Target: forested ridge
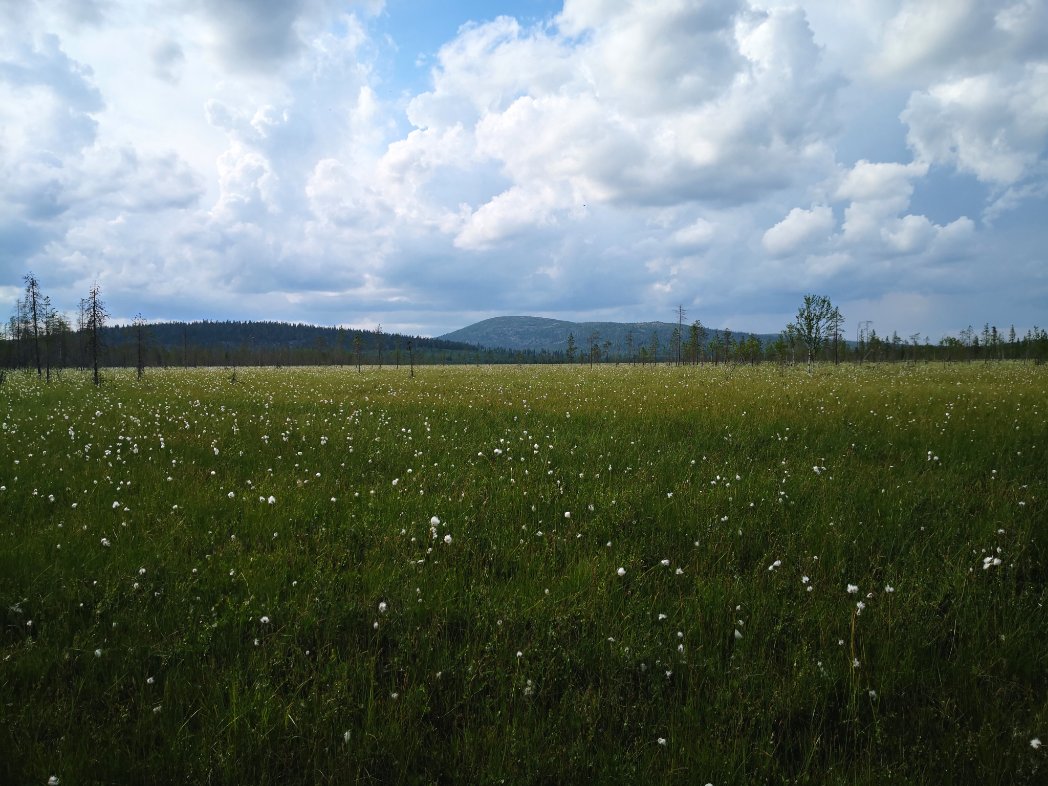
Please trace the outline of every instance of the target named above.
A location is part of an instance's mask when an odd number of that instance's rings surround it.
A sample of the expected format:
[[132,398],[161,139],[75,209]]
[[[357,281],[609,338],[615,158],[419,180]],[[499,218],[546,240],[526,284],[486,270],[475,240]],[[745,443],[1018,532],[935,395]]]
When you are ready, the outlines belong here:
[[896,332],[880,336],[870,322],[858,322],[855,341],[847,340],[845,317],[827,296],[806,295],[795,319],[777,335],[760,335],[704,326],[699,318],[687,323],[683,306],[678,307],[677,322],[611,323],[578,323],[534,317],[497,317],[436,338],[384,332],[380,324],[374,330],[271,321],[218,320],[149,322],[139,313],[130,324],[112,325],[97,283],[80,303],[76,317],[69,317],[53,306],[34,274],[25,275],[25,292],[0,334],[0,369],[24,367],[50,379],[52,369],[92,368],[97,383],[101,366],[137,367],[140,376],[146,367],[323,365],[392,366],[426,364],[537,363],[672,363],[677,365],[808,361],[809,370],[815,362],[1023,360],[1043,361],[1048,355],[1048,331],[1035,327],[1020,335],[1013,326],[1006,332],[986,323],[981,333],[969,326],[956,336],[943,336],[937,343],[917,332],[905,339]]

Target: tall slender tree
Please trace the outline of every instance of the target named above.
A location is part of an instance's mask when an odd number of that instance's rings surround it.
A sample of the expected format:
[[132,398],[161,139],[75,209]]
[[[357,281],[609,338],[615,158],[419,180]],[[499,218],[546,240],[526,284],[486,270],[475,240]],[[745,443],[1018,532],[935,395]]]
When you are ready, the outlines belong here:
[[87,322],[88,298],[81,298],[78,305],[77,321],[76,326],[78,359],[77,364],[78,369],[82,370],[86,368],[88,363],[87,342],[88,333],[87,330]]
[[675,341],[676,365],[683,365],[682,347],[683,343],[683,326],[686,312],[682,304],[678,304],[677,311],[678,320],[676,337]]
[[701,348],[705,339],[706,331],[700,320],[696,319],[691,325],[689,331],[688,352],[689,360],[693,365],[698,363],[701,352]]
[[136,348],[136,367],[138,379],[141,379],[144,373],[145,363],[146,338],[146,323],[144,318],[141,313],[137,313],[133,321],[133,326],[135,334]]
[[833,344],[834,363],[836,366],[839,362],[839,346],[841,341],[842,329],[845,321],[843,316],[838,307],[834,306],[829,319],[829,328],[832,334]]
[[45,369],[45,378],[49,384],[51,380],[51,371],[52,339],[56,332],[56,319],[58,316],[57,312],[52,306],[49,296],[44,296],[40,302],[39,312],[42,319],[44,331],[44,340],[43,357]]
[[43,377],[40,340],[40,332],[44,321],[43,306],[43,300],[38,279],[30,272],[24,276],[25,288],[25,309],[30,335],[32,339],[33,351],[38,377]]
[[93,381],[96,386],[101,385],[100,364],[100,357],[102,346],[102,332],[109,315],[100,296],[100,285],[96,282],[92,287],[87,298],[86,315],[87,345],[93,370]]

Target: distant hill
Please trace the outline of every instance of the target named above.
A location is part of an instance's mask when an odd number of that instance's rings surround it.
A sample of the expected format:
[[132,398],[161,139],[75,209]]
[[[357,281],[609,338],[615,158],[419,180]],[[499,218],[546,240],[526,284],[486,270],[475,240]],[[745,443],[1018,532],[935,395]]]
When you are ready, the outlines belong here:
[[[217,365],[233,363],[258,364],[350,364],[359,361],[367,365],[374,364],[408,362],[409,343],[416,363],[448,362],[455,363],[476,362],[480,350],[474,346],[442,339],[373,331],[267,321],[201,321],[187,323],[177,322],[149,323],[144,328],[144,339],[150,364],[162,365],[188,363],[196,365]],[[138,331],[133,325],[104,327],[102,341],[108,362],[125,365],[134,365]],[[494,354],[487,362],[505,362],[510,360],[509,353]]]
[[[244,346],[259,349],[319,349],[352,351],[354,339],[359,340],[364,351],[374,351],[379,347],[388,350],[397,346],[405,347],[410,340],[416,349],[468,351],[476,348],[459,342],[440,339],[392,333],[270,321],[204,321],[193,322],[172,322],[148,323],[145,328],[151,345],[167,349],[180,349],[184,343],[204,348],[220,348],[234,350]],[[135,344],[136,332],[132,325],[104,327],[104,342],[109,346],[116,347]]]
[[[616,322],[578,322],[526,316],[505,316],[487,319],[441,336],[442,340],[460,342],[495,349],[504,349],[513,351],[564,352],[567,347],[568,337],[573,334],[576,346],[582,352],[589,346],[590,338],[595,332],[603,349],[604,342],[610,342],[614,354],[624,354],[631,333],[634,347],[649,346],[654,333],[658,336],[660,351],[665,352],[671,345],[675,323],[653,322],[622,323]],[[723,336],[724,330],[707,328],[706,342]],[[777,337],[769,334],[756,334],[763,344],[773,340]],[[684,325],[684,342],[688,339],[689,324]],[[733,331],[733,336],[737,339],[747,335]]]

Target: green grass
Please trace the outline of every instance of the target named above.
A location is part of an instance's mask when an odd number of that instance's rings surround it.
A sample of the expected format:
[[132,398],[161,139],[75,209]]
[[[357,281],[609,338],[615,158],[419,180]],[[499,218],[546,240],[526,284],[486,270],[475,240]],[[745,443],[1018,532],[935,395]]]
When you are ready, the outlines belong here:
[[99,390],[74,373],[49,386],[27,375],[9,375],[0,396],[0,783],[219,783],[965,783],[1044,783],[1048,750],[1029,743],[1048,736],[1048,629],[1045,534],[1048,517],[1048,374],[1043,367],[978,363],[964,366],[775,368],[428,368],[419,371],[319,369],[212,371],[111,372]]

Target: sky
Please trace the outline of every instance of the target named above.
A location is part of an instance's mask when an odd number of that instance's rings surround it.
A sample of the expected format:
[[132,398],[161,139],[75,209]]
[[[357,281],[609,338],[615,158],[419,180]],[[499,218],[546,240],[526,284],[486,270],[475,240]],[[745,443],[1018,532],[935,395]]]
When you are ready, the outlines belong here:
[[677,305],[709,327],[776,333],[793,318],[806,292],[829,296],[845,316],[848,335],[867,320],[880,335],[955,335],[967,326],[1048,327],[1048,0],[515,0],[0,0],[0,309],[11,314],[31,270],[55,305],[70,312],[97,280],[113,320],[269,319],[438,335],[492,316],[519,314],[574,320],[674,321]]

